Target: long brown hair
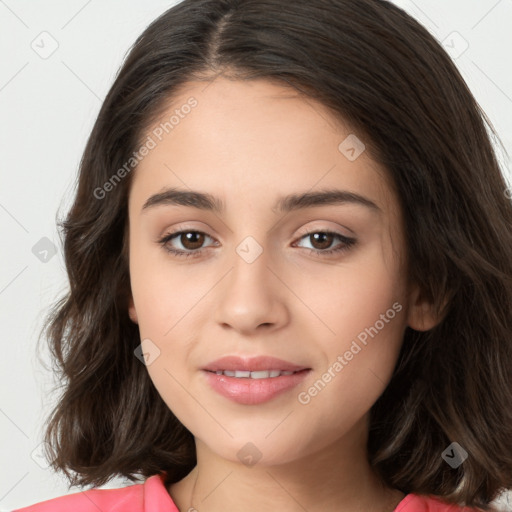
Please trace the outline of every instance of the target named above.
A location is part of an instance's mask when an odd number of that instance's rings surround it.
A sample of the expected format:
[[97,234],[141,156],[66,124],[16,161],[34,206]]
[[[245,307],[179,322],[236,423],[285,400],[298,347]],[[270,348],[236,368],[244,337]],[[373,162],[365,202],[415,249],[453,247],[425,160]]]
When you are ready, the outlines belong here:
[[[130,281],[127,257],[127,201],[134,169],[125,166],[141,143],[146,130],[163,112],[173,95],[190,80],[211,80],[220,74],[236,79],[263,78],[278,82],[322,103],[361,134],[372,157],[384,165],[397,192],[405,221],[407,248],[407,276],[444,316],[438,326],[424,333],[407,328],[392,381],[372,408],[368,447],[369,460],[389,486],[411,493],[436,495],[447,501],[491,510],[489,503],[512,482],[512,207],[490,138],[496,134],[448,54],[428,31],[402,10],[385,0],[185,0],[158,17],[135,42],[105,99],[81,159],[77,193],[72,208],[62,224],[64,255],[71,290],[52,308],[46,330],[57,376],[62,381],[62,395],[46,425],[47,454],[54,469],[63,471],[73,485],[102,485],[118,474],[134,480],[165,471],[168,483],[179,481],[197,464],[193,436],[166,406],[134,351],[140,343],[139,329],[128,317]],[[469,457],[455,469],[446,463],[441,454],[454,441],[467,451]]]

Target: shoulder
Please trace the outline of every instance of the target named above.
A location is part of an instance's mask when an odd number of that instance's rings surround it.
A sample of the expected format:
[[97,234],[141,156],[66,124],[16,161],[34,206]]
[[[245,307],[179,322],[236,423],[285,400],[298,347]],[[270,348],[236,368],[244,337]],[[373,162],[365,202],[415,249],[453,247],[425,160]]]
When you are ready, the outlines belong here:
[[143,512],[160,509],[172,512],[179,512],[165,488],[163,475],[153,475],[143,483],[136,484],[114,489],[92,489],[51,499],[22,508],[16,509],[11,512],[68,512],[72,510],[76,512],[114,512]]
[[410,493],[405,496],[395,509],[394,512],[481,512],[480,509],[469,507],[464,507],[454,504],[447,503],[442,500],[442,498],[435,496],[427,496]]

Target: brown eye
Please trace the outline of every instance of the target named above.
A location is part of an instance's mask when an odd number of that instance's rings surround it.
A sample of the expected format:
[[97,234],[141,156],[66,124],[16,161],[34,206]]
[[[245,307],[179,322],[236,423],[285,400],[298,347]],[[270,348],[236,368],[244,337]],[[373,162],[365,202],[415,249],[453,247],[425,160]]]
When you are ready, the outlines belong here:
[[[300,238],[300,240],[305,239],[310,241],[312,248],[304,247],[313,254],[320,256],[329,255],[335,253],[340,253],[347,250],[356,243],[356,239],[347,237],[338,233],[327,230],[323,231],[314,231],[307,233]],[[338,239],[341,243],[338,244],[331,248],[334,240]]]
[[312,244],[314,248],[320,250],[324,250],[330,248],[331,245],[334,239],[334,234],[330,233],[319,232],[307,235],[312,239],[316,241]]
[[[202,247],[205,241],[205,238],[212,238],[204,233],[192,230],[184,230],[168,234],[158,241],[164,248],[167,251],[177,256],[192,257],[201,255],[204,249]],[[176,241],[182,246],[177,248],[173,244]]]
[[200,249],[204,241],[205,237],[204,233],[197,232],[193,231],[183,232],[177,237],[185,249],[190,250],[195,250]]

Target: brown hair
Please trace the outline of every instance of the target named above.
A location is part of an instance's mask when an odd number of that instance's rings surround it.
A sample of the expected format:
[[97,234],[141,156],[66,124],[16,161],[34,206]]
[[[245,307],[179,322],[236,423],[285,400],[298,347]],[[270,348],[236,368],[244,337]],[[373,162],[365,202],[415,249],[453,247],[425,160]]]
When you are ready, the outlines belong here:
[[[74,485],[102,485],[118,474],[133,480],[136,473],[147,477],[165,470],[168,483],[181,480],[196,464],[194,438],[168,408],[156,390],[145,367],[133,352],[140,343],[139,329],[128,317],[130,281],[127,257],[127,204],[132,172],[105,189],[105,185],[136,151],[148,126],[158,118],[179,89],[192,79],[210,80],[221,74],[238,80],[260,78],[279,82],[324,104],[360,134],[372,156],[389,170],[404,215],[407,246],[407,277],[418,284],[443,318],[439,325],[424,333],[407,328],[392,381],[371,409],[368,458],[387,484],[404,492],[440,496],[443,500],[491,510],[489,504],[503,489],[512,487],[512,205],[489,137],[496,134],[449,56],[424,27],[391,3],[381,0],[185,0],[156,19],[135,42],[103,103],[82,158],[75,202],[62,225],[64,254],[71,290],[55,305],[48,319],[46,332],[63,393],[47,424],[48,455],[54,469],[63,471]],[[470,454],[461,465],[453,469],[440,455],[455,440]]]

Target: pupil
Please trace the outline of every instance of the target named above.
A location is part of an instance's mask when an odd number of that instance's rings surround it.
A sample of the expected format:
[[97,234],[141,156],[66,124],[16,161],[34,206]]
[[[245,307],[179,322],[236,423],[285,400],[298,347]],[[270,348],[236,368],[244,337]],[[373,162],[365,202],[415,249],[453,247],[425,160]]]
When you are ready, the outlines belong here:
[[[184,246],[188,249],[195,249],[200,248],[203,242],[203,240],[204,236],[200,233],[193,232],[189,232],[184,234],[186,240],[186,244],[182,242]],[[194,237],[199,237],[199,240],[194,241]],[[192,243],[192,247],[186,245],[189,244]]]
[[319,248],[323,249],[327,248],[331,245],[332,241],[331,239],[334,236],[326,233],[316,233],[312,235],[314,237],[315,241],[318,241],[318,238],[328,237],[327,238],[328,243],[326,245],[325,240],[324,241]]

